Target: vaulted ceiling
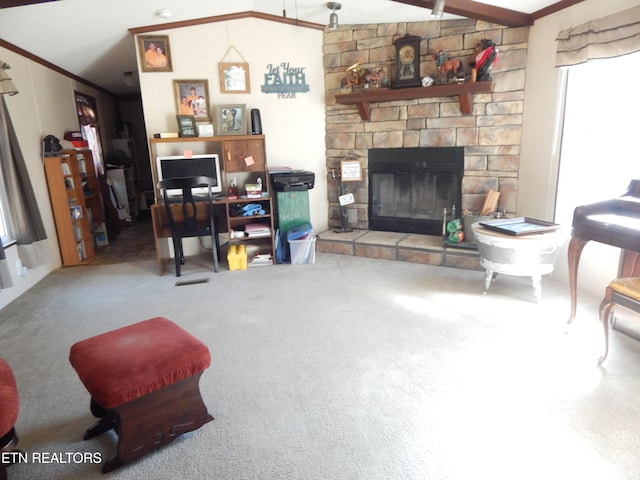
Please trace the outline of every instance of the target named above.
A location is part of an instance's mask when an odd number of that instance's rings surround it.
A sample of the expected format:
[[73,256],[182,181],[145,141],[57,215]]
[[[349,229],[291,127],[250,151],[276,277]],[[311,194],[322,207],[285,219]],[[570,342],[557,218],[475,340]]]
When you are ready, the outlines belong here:
[[[132,32],[151,31],[166,28],[171,25],[206,18],[211,21],[252,16],[285,23],[294,23],[312,28],[324,28],[331,13],[325,2],[314,0],[119,0],[48,0],[10,1],[0,0],[0,45],[16,51],[117,95],[134,94],[137,88],[124,85],[122,72],[137,70],[134,42]],[[508,26],[531,25],[539,18],[582,1],[577,0],[487,0],[480,2],[469,0],[446,0],[444,19],[464,17],[477,19]],[[340,24],[390,23],[433,19],[429,16],[436,0],[342,0],[338,13]],[[171,10],[171,17],[164,19],[155,14],[160,9]]]

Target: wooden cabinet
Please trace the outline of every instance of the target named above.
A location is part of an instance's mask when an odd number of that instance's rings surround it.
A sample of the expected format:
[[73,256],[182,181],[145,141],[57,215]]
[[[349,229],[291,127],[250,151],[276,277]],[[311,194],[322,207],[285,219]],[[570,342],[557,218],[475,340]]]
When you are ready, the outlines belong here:
[[[186,150],[193,154],[206,153],[219,153],[222,172],[222,193],[215,203],[223,207],[226,218],[223,222],[229,237],[229,244],[244,244],[247,248],[247,265],[252,266],[252,260],[258,259],[253,265],[275,264],[274,207],[268,174],[264,135],[244,135],[242,136],[228,136],[160,139],[156,138],[149,139],[152,175],[156,186],[156,201],[152,209],[152,214],[160,274],[164,273],[168,260],[168,253],[163,242],[158,241],[162,237],[170,236],[163,222],[161,199],[157,188],[158,174],[156,170],[156,156],[161,155],[183,155]],[[262,183],[262,195],[251,199],[247,194],[245,185]],[[229,187],[233,182],[238,188],[238,196],[234,198],[227,195]],[[270,261],[264,260],[270,256]]]
[[[224,159],[224,177],[225,186],[234,183],[238,188],[238,198],[226,198],[227,226],[230,244],[238,243],[246,245],[248,254],[248,266],[265,263],[265,258],[270,256],[272,265],[275,261],[274,222],[273,202],[268,175],[264,139],[253,136],[241,141],[229,140],[223,141],[222,148]],[[261,184],[263,196],[249,197],[244,186],[248,184]]]
[[95,257],[94,238],[94,230],[105,221],[98,179],[96,173],[92,155],[90,150],[63,151],[61,156],[44,158],[45,171],[56,228],[63,266],[79,265],[88,263]]
[[265,152],[264,139],[252,139],[240,141],[224,141],[222,145],[224,154],[224,171],[232,173],[235,172],[261,172],[266,170],[266,157]]

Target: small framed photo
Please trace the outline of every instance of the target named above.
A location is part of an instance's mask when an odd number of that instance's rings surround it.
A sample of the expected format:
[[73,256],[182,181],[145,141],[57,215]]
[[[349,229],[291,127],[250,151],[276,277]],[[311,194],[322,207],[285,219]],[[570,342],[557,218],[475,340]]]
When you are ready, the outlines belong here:
[[250,83],[249,64],[240,62],[232,63],[218,63],[220,90],[221,93],[250,93]]
[[203,79],[198,80],[174,80],[174,85],[177,115],[190,115],[194,116],[196,121],[201,122],[210,122],[208,81]]
[[232,105],[222,105],[217,107],[217,129],[218,135],[245,135],[247,130],[245,110],[245,104],[234,104]]
[[177,119],[179,134],[180,137],[199,137],[197,125],[195,119],[193,115],[177,115]]
[[141,70],[144,72],[172,72],[172,67],[169,43],[169,37],[166,35],[139,35],[137,38]]

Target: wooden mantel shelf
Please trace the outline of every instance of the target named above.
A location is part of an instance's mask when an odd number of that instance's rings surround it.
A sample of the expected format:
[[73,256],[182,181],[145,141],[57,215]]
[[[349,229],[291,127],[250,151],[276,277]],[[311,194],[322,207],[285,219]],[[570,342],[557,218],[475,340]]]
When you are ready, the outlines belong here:
[[337,104],[349,105],[356,104],[362,120],[369,120],[370,114],[370,102],[384,102],[425,98],[453,96],[458,96],[460,101],[461,113],[467,115],[471,113],[471,95],[481,93],[490,93],[492,90],[492,81],[484,81],[480,82],[457,84],[435,85],[428,87],[420,87],[389,89],[363,89],[361,92],[335,95]]

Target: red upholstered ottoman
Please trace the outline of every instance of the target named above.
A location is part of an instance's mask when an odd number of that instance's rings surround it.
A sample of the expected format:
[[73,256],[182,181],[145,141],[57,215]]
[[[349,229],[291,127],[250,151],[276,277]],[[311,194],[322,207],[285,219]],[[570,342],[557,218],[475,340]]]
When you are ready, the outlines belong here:
[[[10,452],[14,450],[18,440],[14,427],[18,417],[19,407],[19,401],[16,382],[12,370],[5,360],[0,359],[0,452]],[[0,455],[0,480],[5,480],[7,477],[6,467],[10,464],[11,455]],[[5,460],[9,462],[5,464]]]
[[70,362],[91,396],[91,412],[100,420],[86,431],[84,438],[89,439],[113,428],[118,435],[117,455],[103,464],[102,472],[106,473],[145,454],[162,445],[169,443],[182,434],[199,428],[214,418],[207,412],[199,390],[199,380],[202,373],[210,364],[210,354],[206,345],[171,321],[160,316],[83,340],[73,345],[70,350]]

